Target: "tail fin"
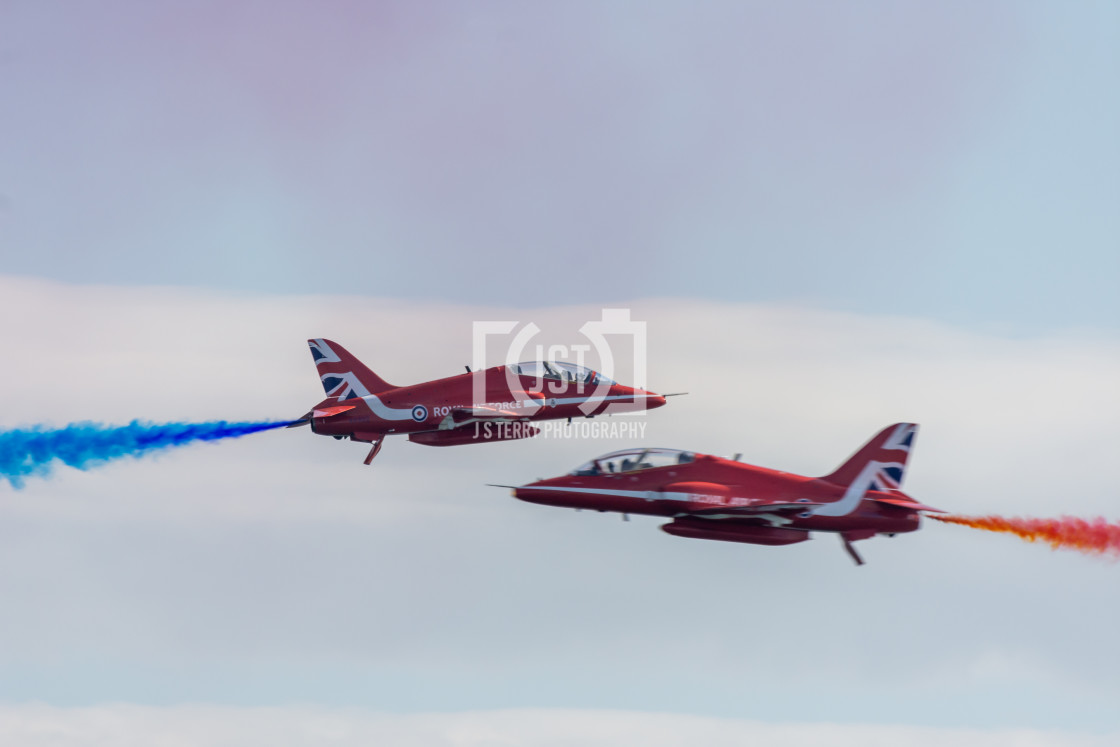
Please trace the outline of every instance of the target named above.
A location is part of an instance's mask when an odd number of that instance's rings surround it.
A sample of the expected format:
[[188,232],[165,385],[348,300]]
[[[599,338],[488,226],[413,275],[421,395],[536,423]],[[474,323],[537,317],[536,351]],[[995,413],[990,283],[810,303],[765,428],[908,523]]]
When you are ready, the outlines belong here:
[[340,345],[329,340],[319,338],[307,340],[327,396],[342,400],[355,398],[383,392],[397,387],[386,382],[375,374]]
[[819,479],[843,487],[852,487],[856,482],[865,483],[858,486],[861,490],[896,490],[900,488],[904,478],[908,457],[914,446],[919,426],[911,423],[899,423],[886,427],[836,470]]

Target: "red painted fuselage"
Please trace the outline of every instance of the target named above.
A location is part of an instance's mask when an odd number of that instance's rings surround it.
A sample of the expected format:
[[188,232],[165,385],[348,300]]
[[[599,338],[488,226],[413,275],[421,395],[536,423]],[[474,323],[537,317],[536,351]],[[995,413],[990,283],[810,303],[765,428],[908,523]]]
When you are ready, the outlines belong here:
[[308,423],[316,434],[373,443],[367,464],[377,452],[386,435],[406,434],[412,442],[436,447],[517,439],[535,436],[539,431],[533,424],[541,421],[640,411],[664,406],[666,397],[642,389],[622,385],[588,368],[560,361],[533,361],[490,368],[408,386],[392,386],[372,372],[341,346],[323,338],[308,341],[327,398],[315,406],[298,423]]
[[[595,416],[608,411],[612,413],[630,412],[656,408],[665,404],[665,399],[659,395],[612,382],[599,387],[573,381],[553,380],[511,374],[505,365],[414,385],[394,388],[380,393],[337,400],[339,406],[353,405],[354,409],[339,414],[312,418],[312,428],[317,434],[334,435],[438,432],[464,429],[472,423],[523,425],[537,421]],[[481,401],[477,401],[476,392],[482,392]]]
[[538,481],[513,489],[514,496],[524,501],[560,507],[668,517],[674,520],[661,528],[675,536],[770,545],[792,544],[808,539],[811,531],[838,533],[857,562],[861,562],[849,543],[874,536],[910,532],[920,528],[920,512],[938,510],[916,502],[899,489],[918,426],[904,423],[886,428],[830,476],[816,478],[787,473],[708,455],[673,450],[636,448],[603,456],[563,476]]

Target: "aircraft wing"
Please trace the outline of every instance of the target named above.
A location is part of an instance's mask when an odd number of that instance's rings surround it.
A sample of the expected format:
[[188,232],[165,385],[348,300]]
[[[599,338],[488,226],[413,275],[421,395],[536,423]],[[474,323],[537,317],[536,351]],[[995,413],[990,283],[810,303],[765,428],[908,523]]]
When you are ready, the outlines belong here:
[[524,414],[509,410],[487,406],[457,407],[449,412],[454,423],[459,424],[474,420],[489,420],[493,421],[508,420],[520,420],[526,418]]
[[759,503],[746,506],[714,506],[697,510],[689,510],[688,514],[697,516],[712,515],[728,515],[741,516],[745,518],[761,514],[805,511],[825,504],[813,502],[773,502],[771,503]]

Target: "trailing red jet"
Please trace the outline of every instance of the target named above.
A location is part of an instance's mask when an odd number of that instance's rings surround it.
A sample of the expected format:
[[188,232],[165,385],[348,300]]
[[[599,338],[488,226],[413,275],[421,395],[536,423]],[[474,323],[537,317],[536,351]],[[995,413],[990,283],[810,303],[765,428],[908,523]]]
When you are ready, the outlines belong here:
[[668,449],[638,448],[611,453],[591,461],[566,475],[515,487],[512,495],[524,501],[562,507],[672,517],[661,529],[675,536],[766,545],[786,545],[806,541],[813,531],[836,533],[857,565],[864,563],[850,543],[880,534],[890,536],[919,529],[921,512],[941,511],[917,502],[899,490],[919,426],[902,422],[885,428],[833,473],[815,479],[703,454]]
[[663,395],[625,386],[583,366],[560,361],[537,361],[499,366],[414,385],[398,387],[384,381],[340,345],[326,339],[310,339],[308,343],[327,397],[293,425],[310,424],[313,433],[373,444],[364,463],[369,464],[378,453],[386,435],[407,434],[410,441],[434,447],[509,440],[532,437],[540,432],[531,422],[653,409],[667,403]]

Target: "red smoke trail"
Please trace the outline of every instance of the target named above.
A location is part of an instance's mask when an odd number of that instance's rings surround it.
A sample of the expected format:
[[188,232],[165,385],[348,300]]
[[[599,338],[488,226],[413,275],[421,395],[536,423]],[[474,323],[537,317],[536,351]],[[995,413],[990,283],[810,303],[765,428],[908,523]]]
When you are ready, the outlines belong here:
[[1089,520],[1065,516],[1055,519],[1037,519],[1007,518],[996,516],[969,517],[961,516],[928,516],[932,519],[988,531],[1010,533],[1030,542],[1045,542],[1055,549],[1071,549],[1090,554],[1112,554],[1120,556],[1120,524],[1110,523],[1100,517]]

